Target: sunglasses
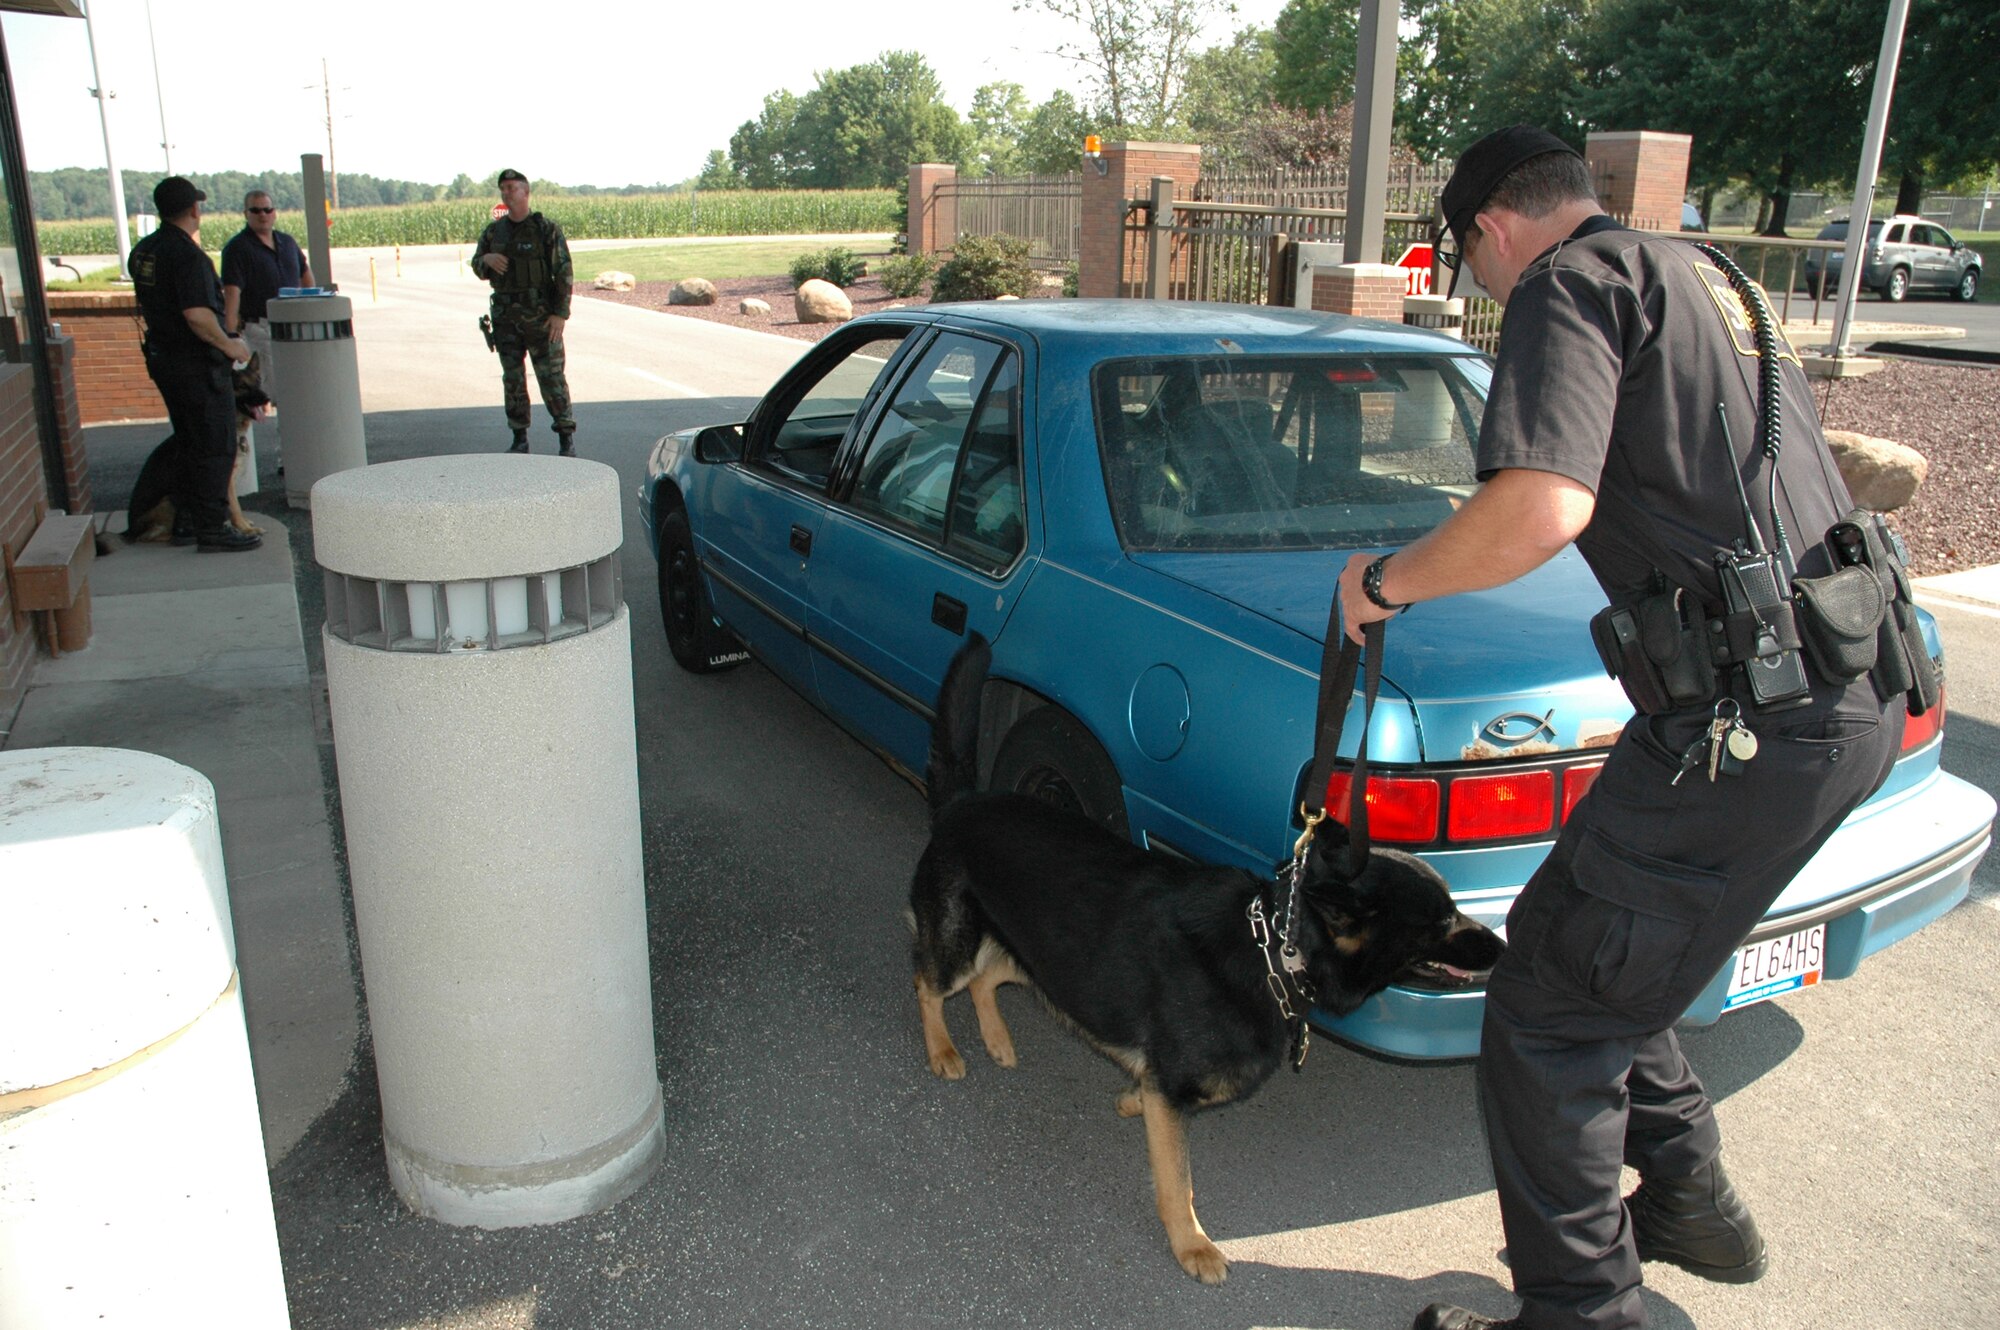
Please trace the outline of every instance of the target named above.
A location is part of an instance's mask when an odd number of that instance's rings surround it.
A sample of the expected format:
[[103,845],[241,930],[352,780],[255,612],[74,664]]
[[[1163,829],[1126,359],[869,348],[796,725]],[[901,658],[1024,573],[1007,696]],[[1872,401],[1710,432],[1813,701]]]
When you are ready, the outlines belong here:
[[257,214],[272,214],[277,210],[273,207],[261,207],[253,206],[246,208],[246,212]]
[[1435,235],[1433,239],[1434,252],[1439,263],[1444,267],[1454,272],[1459,269],[1464,253],[1459,247],[1455,237],[1446,229]]

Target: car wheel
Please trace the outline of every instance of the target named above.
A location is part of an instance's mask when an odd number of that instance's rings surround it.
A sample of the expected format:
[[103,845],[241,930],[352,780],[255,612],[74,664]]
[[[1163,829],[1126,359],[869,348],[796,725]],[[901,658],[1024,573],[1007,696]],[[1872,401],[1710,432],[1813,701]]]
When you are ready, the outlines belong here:
[[989,788],[1023,794],[1080,813],[1121,838],[1130,838],[1120,779],[1114,764],[1086,727],[1060,708],[1051,704],[1029,714],[1009,732],[996,757]]
[[1892,271],[1883,288],[1883,298],[1890,303],[1901,303],[1908,293],[1910,280],[1909,270],[1898,266]]
[[689,523],[684,509],[674,505],[660,518],[657,541],[659,556],[658,580],[659,600],[669,650],[680,667],[694,674],[721,672],[741,663],[744,651],[716,624],[700,575]]
[[1979,269],[1968,269],[1963,275],[1955,289],[1955,296],[1958,301],[1969,303],[1975,300],[1979,276]]

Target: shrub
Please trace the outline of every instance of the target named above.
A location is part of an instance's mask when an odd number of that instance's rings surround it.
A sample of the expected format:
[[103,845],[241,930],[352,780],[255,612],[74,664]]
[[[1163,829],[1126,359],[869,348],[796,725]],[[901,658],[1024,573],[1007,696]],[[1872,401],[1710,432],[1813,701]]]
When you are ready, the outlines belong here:
[[959,238],[953,257],[938,270],[933,285],[933,299],[940,302],[993,299],[1001,295],[1027,296],[1036,284],[1036,276],[1028,261],[1030,242],[1020,237],[998,234],[984,237],[968,236]]
[[840,288],[848,288],[868,273],[867,264],[845,247],[833,247],[820,252],[801,255],[791,263],[790,276],[795,288],[814,278],[827,281]]
[[916,254],[889,258],[879,265],[878,273],[889,295],[905,298],[917,296],[937,270],[936,261],[928,255]]
[[1063,265],[1061,270],[1062,284],[1062,294],[1067,298],[1077,298],[1079,293],[1079,262],[1072,260]]

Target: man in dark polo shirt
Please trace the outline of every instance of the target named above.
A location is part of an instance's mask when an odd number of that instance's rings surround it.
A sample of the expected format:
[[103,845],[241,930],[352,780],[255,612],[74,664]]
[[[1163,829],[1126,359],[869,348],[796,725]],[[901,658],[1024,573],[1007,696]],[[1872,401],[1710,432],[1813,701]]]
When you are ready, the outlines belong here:
[[294,237],[275,228],[275,205],[269,193],[260,190],[247,193],[244,202],[245,226],[223,247],[221,272],[224,306],[224,328],[236,333],[259,355],[263,389],[275,402],[279,396],[270,345],[267,305],[281,289],[315,286],[309,262]]
[[172,482],[176,507],[175,542],[194,541],[202,552],[230,552],[256,548],[261,538],[229,526],[227,500],[236,446],[232,362],[248,361],[250,348],[224,331],[222,294],[214,266],[198,243],[203,193],[184,177],[168,177],[155,186],[154,201],[161,222],[157,229],[132,248],[131,272],[145,327],[143,348],[148,371],[165,402],[174,433],[176,460]]
[[[1722,1168],[1713,1105],[1678,1045],[1672,1027],[1842,819],[1880,785],[1897,755],[1905,711],[1900,695],[1885,706],[1867,677],[1845,685],[1806,671],[1803,697],[1782,698],[1748,676],[1763,650],[1721,666],[1699,702],[1664,702],[1631,720],[1508,916],[1508,950],[1488,981],[1478,1083],[1519,1312],[1507,1320],[1437,1303],[1417,1317],[1415,1330],[1632,1330],[1645,1325],[1640,1262],[1668,1261],[1715,1282],[1750,1283],[1766,1271],[1766,1245]],[[1743,305],[1712,261],[1688,244],[1619,227],[1598,208],[1584,162],[1556,137],[1523,125],[1485,137],[1463,154],[1440,201],[1453,246],[1445,260],[1505,305],[1505,322],[1477,450],[1481,489],[1431,534],[1388,556],[1355,555],[1340,578],[1348,634],[1411,603],[1498,585],[1521,576],[1574,542],[1615,607],[1685,596],[1698,634],[1726,603],[1715,558],[1747,534],[1738,478],[1768,542],[1788,546],[1803,577],[1832,571],[1822,535],[1853,506],[1826,448],[1798,359],[1778,333],[1782,445],[1775,460],[1758,448],[1758,359]],[[1721,746],[1741,760],[1732,767],[1710,748],[1725,716],[1748,736]],[[1631,1198],[1619,1196],[1623,1164],[1642,1178]]]

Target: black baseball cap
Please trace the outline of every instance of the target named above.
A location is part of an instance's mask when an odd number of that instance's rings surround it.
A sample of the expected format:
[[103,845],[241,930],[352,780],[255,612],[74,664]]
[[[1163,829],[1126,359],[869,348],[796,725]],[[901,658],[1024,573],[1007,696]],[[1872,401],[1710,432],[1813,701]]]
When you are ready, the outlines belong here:
[[1475,217],[1507,175],[1531,159],[1551,153],[1564,153],[1580,157],[1565,141],[1540,128],[1523,124],[1496,131],[1476,141],[1460,155],[1454,170],[1439,199],[1440,212],[1462,252]]
[[527,178],[522,172],[510,168],[501,171],[497,178],[497,183],[504,183],[510,181],[519,181],[523,183],[529,183]]
[[158,215],[163,218],[172,218],[180,216],[196,203],[206,199],[206,194],[185,177],[171,176],[159,181],[153,192],[153,198]]

